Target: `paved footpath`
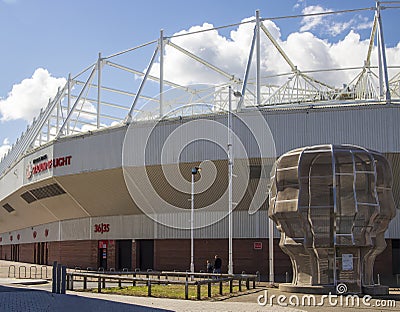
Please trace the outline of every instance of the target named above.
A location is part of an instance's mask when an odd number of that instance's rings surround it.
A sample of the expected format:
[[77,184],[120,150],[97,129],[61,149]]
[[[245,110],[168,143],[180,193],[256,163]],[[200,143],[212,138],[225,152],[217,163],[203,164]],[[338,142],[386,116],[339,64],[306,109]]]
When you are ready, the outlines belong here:
[[[377,307],[377,299],[371,299],[371,306],[345,307],[324,305],[319,307],[301,306],[297,308],[280,306],[276,304],[261,306],[257,304],[257,297],[266,294],[265,290],[276,298],[280,295],[290,296],[295,295],[301,296],[303,294],[292,294],[280,292],[275,288],[267,288],[260,287],[248,294],[236,295],[230,298],[224,298],[213,300],[196,301],[192,300],[181,300],[147,297],[140,297],[68,291],[65,295],[51,293],[51,283],[32,285],[22,285],[21,282],[32,282],[32,280],[24,280],[8,277],[8,268],[11,262],[0,260],[0,312],[26,312],[53,311],[68,312],[83,311],[87,312],[112,311],[190,311],[196,312],[213,311],[281,311],[293,312],[298,311],[321,312],[331,312],[338,311],[353,312],[392,311],[400,311],[400,291],[392,291],[390,296],[385,299],[392,299],[396,301],[396,307]],[[19,264],[15,262],[18,271]],[[44,280],[37,280],[38,284]],[[321,298],[317,296],[317,303]]]
[[26,286],[0,286],[0,311],[21,312],[25,311],[29,312],[54,311],[60,312],[83,311],[87,312],[110,311],[138,311],[142,312],[153,311],[198,311],[198,312],[211,311],[302,311],[297,309],[280,307],[260,307],[257,303],[241,302],[231,302],[221,301],[217,302],[205,301],[190,301],[158,298],[138,297],[102,294],[90,293],[81,293],[69,292],[65,295],[53,294],[47,291],[31,289]]
[[[365,312],[380,311],[400,311],[400,302],[398,298],[391,296],[396,299],[396,307],[376,307],[376,298],[370,302],[371,306],[348,307],[332,306],[327,305],[316,307],[308,307],[300,306],[299,308],[289,307],[283,307],[276,304],[261,306],[257,304],[257,299],[260,295],[265,294],[264,289],[259,289],[259,291],[244,295],[239,295],[228,299],[216,301],[205,301],[181,300],[146,297],[139,297],[93,293],[77,292],[69,292],[65,295],[53,294],[47,290],[41,289],[50,289],[49,285],[24,286],[12,284],[0,286],[0,311],[59,311],[63,312],[80,311],[163,311],[196,311],[200,312],[209,311],[284,311],[293,312],[297,311],[326,312],[342,311],[349,312],[359,312],[363,309]],[[288,297],[294,294],[283,293],[276,289],[268,289],[268,294],[277,296],[283,294]],[[303,294],[295,294],[300,296]]]

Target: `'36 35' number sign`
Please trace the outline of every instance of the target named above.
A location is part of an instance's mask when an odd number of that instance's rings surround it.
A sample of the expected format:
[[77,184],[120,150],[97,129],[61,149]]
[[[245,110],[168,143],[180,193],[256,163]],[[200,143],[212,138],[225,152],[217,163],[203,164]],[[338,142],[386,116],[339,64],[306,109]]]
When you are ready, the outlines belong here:
[[110,231],[110,224],[104,223],[100,223],[102,224],[94,224],[94,232],[96,233],[100,233],[102,234]]

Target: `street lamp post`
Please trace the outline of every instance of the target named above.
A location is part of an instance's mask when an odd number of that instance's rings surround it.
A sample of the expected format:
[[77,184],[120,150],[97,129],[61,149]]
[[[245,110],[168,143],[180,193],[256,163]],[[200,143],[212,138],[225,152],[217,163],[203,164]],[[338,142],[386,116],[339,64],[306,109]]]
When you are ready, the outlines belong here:
[[[229,248],[228,255],[228,274],[233,274],[233,223],[232,219],[233,207],[233,192],[232,188],[233,166],[233,149],[232,142],[233,144],[232,135],[232,88],[233,87],[229,86],[228,97],[228,142],[227,146],[228,150],[228,208],[229,212],[228,217],[228,224],[229,240],[228,238],[229,243],[228,250]],[[233,93],[235,97],[240,97],[243,95],[238,91],[234,91]]]
[[191,171],[192,175],[191,182],[191,216],[190,220],[191,236],[191,256],[190,269],[191,273],[194,273],[194,189],[195,175],[201,171],[201,168],[197,167],[193,167]]

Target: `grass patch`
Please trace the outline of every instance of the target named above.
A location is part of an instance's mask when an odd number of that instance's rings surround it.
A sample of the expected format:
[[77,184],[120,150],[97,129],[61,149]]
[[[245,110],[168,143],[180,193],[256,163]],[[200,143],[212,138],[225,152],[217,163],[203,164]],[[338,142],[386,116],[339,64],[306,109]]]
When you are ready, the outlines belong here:
[[[154,297],[162,298],[181,299],[185,299],[185,285],[154,285],[154,283],[151,287],[151,295]],[[103,288],[100,292],[107,294],[113,294],[135,296],[148,296],[148,286],[141,286],[113,287]],[[193,300],[197,300],[197,286],[189,285],[188,290],[188,298]],[[201,285],[201,299],[204,299],[208,298],[208,285]],[[217,284],[211,286],[211,293],[212,297],[219,296],[219,285]],[[223,294],[225,295],[229,293],[229,283],[223,283]],[[233,292],[238,292],[239,290],[238,285],[233,285]],[[97,288],[88,290],[86,291],[98,293]],[[242,284],[242,290],[246,289]]]

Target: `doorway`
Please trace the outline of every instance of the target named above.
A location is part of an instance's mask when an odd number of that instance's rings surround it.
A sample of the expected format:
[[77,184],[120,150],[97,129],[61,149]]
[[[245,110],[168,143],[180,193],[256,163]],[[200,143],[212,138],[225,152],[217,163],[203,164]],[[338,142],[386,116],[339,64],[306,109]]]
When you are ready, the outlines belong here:
[[48,243],[46,242],[38,242],[40,243],[36,243],[34,247],[34,263],[37,264],[47,265],[48,263]]
[[154,240],[140,240],[139,243],[139,268],[144,271],[144,270],[153,269],[154,263]]
[[19,245],[11,245],[11,260],[14,261],[19,261]]
[[116,240],[117,258],[117,270],[121,271],[125,269],[126,269],[131,272],[132,268],[132,240],[118,240],[117,242]]

